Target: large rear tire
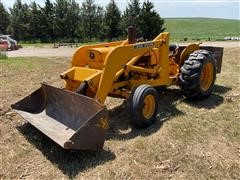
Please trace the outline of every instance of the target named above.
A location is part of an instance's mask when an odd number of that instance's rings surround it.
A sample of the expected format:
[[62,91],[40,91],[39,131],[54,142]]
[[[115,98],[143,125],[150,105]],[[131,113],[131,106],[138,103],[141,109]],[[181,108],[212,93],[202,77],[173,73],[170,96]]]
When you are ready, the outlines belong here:
[[183,93],[187,98],[194,99],[202,99],[208,97],[212,92],[216,78],[216,63],[213,57],[211,52],[204,50],[198,50],[189,55],[191,56],[186,60],[181,68],[181,73],[179,77],[180,79],[180,87]]
[[129,100],[130,115],[131,115],[130,123],[135,127],[140,128],[145,128],[153,124],[156,119],[156,117],[158,110],[158,94],[157,92],[152,86],[143,84],[137,87],[132,93],[132,95]]

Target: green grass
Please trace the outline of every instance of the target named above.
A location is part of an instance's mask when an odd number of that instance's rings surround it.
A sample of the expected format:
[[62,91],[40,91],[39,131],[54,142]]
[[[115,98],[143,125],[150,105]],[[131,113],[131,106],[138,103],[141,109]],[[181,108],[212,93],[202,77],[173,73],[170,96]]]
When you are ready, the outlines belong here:
[[0,60],[5,59],[9,58],[8,57],[6,53],[7,52],[0,51]]
[[171,33],[171,41],[180,41],[184,39],[185,37],[189,39],[190,41],[193,39],[208,40],[209,37],[212,40],[224,39],[224,37],[229,37],[227,36],[233,37],[235,36],[240,37],[240,20],[219,19],[207,18],[167,18],[165,19],[165,23],[166,31],[167,31]]
[[[16,71],[21,72],[23,68],[24,69],[27,70],[25,69],[31,70],[35,67],[39,67],[39,63],[34,63],[32,62],[32,58],[30,59],[31,58],[27,59],[22,57],[13,58],[11,57],[6,60],[7,59],[0,59],[0,66],[5,67],[11,69],[11,71]],[[37,60],[41,62],[42,60],[42,58],[37,58]]]
[[55,45],[52,43],[20,43],[22,42],[18,43],[21,44],[23,48],[27,48],[31,47],[38,48],[53,47]]
[[[207,18],[165,18],[165,22],[164,26],[166,29],[166,31],[171,33],[171,40],[169,41],[178,41],[176,42],[183,41],[185,37],[186,38],[190,41],[194,41],[197,39],[204,41],[208,40],[209,38],[212,40],[223,40],[225,36],[226,37],[240,37],[240,20],[223,19]],[[54,47],[54,43],[32,43],[20,42],[20,43],[24,48],[29,47],[41,48],[48,47]],[[84,45],[100,43],[100,41],[96,40],[94,40],[94,41],[82,43],[77,43],[80,45]]]
[[[50,48],[54,47],[54,43],[25,43],[23,42],[21,43],[22,42],[18,43],[22,45],[23,48]],[[103,43],[99,41],[90,41],[92,42],[76,43],[62,43],[66,45],[64,46],[71,47],[70,44],[72,44],[72,47],[79,47],[81,45],[90,45],[92,44]],[[55,43],[56,47],[59,43],[57,43],[59,42]]]

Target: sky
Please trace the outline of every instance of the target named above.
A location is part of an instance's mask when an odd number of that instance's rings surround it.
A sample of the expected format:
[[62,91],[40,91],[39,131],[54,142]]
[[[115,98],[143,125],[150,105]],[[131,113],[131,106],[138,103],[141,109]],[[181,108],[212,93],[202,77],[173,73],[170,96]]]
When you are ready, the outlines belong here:
[[[163,18],[180,17],[204,17],[217,18],[232,19],[236,19],[240,20],[240,0],[149,0],[154,3],[155,9]],[[115,0],[117,4],[121,11],[124,11],[128,3],[128,0]],[[7,8],[11,7],[14,4],[15,0],[0,0]],[[110,1],[108,0],[95,0],[96,3],[102,6],[104,6]],[[40,5],[44,5],[44,0],[36,0],[34,1]],[[22,2],[30,3],[35,0],[22,0]],[[80,4],[84,1],[82,0],[76,0]],[[141,4],[145,0],[140,0]],[[51,1],[54,2],[54,0]]]

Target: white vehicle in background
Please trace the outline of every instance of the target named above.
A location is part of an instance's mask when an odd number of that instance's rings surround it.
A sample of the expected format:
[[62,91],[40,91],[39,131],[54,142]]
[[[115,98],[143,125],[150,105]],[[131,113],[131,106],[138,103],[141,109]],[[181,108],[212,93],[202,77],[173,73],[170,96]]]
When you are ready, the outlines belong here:
[[0,40],[7,41],[8,43],[8,49],[11,50],[18,50],[19,48],[16,40],[12,39],[10,35],[0,35]]

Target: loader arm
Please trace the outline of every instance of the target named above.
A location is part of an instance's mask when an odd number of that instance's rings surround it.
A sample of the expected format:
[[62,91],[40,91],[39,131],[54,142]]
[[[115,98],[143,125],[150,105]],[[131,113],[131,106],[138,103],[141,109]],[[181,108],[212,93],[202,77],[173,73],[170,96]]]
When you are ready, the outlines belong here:
[[121,45],[121,44],[126,41],[119,41],[115,42],[105,43],[93,45],[88,45],[79,47],[75,53],[74,54],[72,60],[72,67],[76,66],[79,67],[83,67],[87,65],[87,63],[88,63],[86,58],[82,58],[85,57],[86,57],[87,54],[86,54],[88,50],[92,48],[107,47],[112,47]]
[[[149,41],[144,43],[140,43],[128,45],[120,46],[113,49],[108,55],[104,64],[104,69],[100,79],[99,87],[98,88],[95,99],[97,99],[103,105],[108,94],[111,90],[112,88],[113,82],[117,73],[122,69],[126,69],[126,64],[132,59],[137,56],[142,56],[153,48],[158,48],[159,58],[159,65],[162,66],[167,66],[163,68],[162,73],[167,75],[168,74],[168,63],[164,62],[168,59],[168,49],[169,33],[162,33],[161,35],[157,37],[154,41]],[[170,77],[166,76],[166,81],[169,82],[169,78]]]

